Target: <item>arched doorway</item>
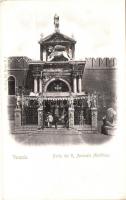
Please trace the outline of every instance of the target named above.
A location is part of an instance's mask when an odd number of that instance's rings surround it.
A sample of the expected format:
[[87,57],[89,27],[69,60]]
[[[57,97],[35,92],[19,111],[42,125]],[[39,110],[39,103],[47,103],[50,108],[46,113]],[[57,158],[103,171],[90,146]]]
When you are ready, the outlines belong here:
[[8,95],[15,95],[15,78],[13,76],[9,76],[8,79]]
[[64,127],[68,128],[68,100],[60,99],[61,100],[57,99],[53,99],[55,100],[47,99],[49,100],[45,100],[43,106],[44,104],[44,127],[50,127],[48,121],[50,115],[52,116],[53,120],[51,124],[51,127],[55,127],[56,128],[60,127]]
[[[52,127],[58,127],[56,126],[63,127],[68,127],[68,109],[69,103],[68,105],[68,101],[67,97],[66,99],[59,97],[60,96],[59,93],[67,93],[71,92],[71,88],[69,83],[65,80],[61,78],[54,78],[50,80],[49,80],[45,86],[44,91],[47,93],[55,93],[55,98],[51,97],[51,99],[45,100],[44,103],[44,115],[45,127],[48,127],[48,122],[47,124],[48,118],[49,115],[51,114],[53,117]],[[57,96],[56,94],[58,94],[58,98]]]
[[38,123],[38,107],[39,109],[38,101],[36,100],[29,100],[27,104],[23,105],[22,110],[22,125],[34,125],[32,124],[37,125]]

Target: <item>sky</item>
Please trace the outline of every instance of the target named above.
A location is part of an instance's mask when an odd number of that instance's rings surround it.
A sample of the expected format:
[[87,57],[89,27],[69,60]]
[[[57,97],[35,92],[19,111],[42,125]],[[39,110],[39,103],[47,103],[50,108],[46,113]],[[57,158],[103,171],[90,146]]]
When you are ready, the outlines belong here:
[[77,41],[76,46],[75,58],[81,60],[82,60],[86,57],[115,57],[122,51],[122,47],[124,40],[123,36],[124,22],[124,0],[69,0],[38,0],[16,1],[3,1],[0,5],[0,15],[1,33],[2,53],[5,57],[12,56],[27,56],[36,60],[40,59],[39,46],[38,42],[42,33],[45,37],[46,36],[54,32],[54,27],[53,20],[55,13],[59,15],[60,21],[60,32],[71,37],[71,35],[74,35],[74,39]]

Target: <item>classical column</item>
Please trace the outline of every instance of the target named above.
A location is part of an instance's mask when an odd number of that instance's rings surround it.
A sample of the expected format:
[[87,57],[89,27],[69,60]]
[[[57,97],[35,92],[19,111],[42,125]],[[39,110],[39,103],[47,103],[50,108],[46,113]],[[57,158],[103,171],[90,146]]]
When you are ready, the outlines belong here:
[[39,81],[39,92],[42,93],[42,78],[40,76]]
[[76,93],[77,93],[77,80],[75,75],[73,78],[73,92]]
[[81,93],[82,91],[82,81],[81,76],[79,76],[78,81],[78,92]]
[[44,48],[43,53],[43,61],[46,61],[47,55],[46,54],[46,50]]
[[35,75],[34,80],[34,93],[37,93],[38,91],[37,78]]

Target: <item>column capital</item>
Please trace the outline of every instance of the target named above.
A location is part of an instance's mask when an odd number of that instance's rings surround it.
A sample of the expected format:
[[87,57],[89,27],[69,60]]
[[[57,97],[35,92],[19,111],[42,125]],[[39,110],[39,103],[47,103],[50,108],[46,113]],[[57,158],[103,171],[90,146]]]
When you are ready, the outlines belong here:
[[79,73],[78,78],[81,78],[82,80],[82,74],[80,74]]
[[77,78],[77,74],[75,73],[73,73],[72,76],[73,78]]
[[33,74],[34,79],[37,79],[39,77],[35,74]]
[[40,77],[41,75],[40,71],[34,71],[33,73],[33,77],[36,78]]
[[43,77],[42,76],[38,76],[41,81]]

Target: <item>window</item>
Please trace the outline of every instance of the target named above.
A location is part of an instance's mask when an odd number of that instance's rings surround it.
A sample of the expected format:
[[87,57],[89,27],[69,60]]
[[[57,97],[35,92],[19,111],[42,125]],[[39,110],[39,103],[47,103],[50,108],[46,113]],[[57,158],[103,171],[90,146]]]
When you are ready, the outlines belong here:
[[8,79],[8,95],[15,95],[15,78],[12,76],[11,75]]

